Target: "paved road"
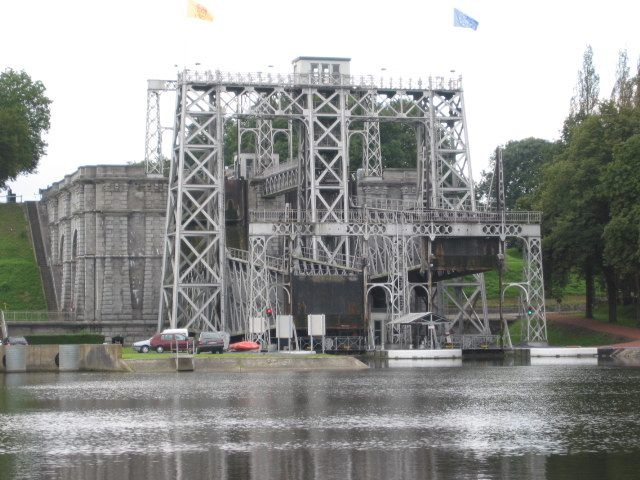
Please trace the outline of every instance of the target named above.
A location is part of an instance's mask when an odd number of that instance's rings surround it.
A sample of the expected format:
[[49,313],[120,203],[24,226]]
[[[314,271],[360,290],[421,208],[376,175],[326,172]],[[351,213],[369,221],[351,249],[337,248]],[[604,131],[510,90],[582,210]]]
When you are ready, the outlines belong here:
[[559,313],[548,312],[547,317],[551,322],[562,324],[569,325],[609,334],[619,337],[629,339],[629,342],[620,343],[608,346],[619,348],[636,347],[640,347],[640,328],[630,327],[603,322],[582,317]]

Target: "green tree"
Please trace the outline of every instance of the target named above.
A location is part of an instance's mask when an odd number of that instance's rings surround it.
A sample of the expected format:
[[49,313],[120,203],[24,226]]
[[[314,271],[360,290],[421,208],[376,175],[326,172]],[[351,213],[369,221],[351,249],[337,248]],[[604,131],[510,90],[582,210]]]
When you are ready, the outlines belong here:
[[599,101],[599,84],[600,80],[599,76],[596,72],[593,60],[593,52],[592,47],[588,45],[583,55],[583,65],[578,75],[577,90],[576,95],[572,98],[571,105],[572,108],[571,115],[580,120],[595,112]]
[[416,134],[414,125],[406,123],[386,122],[380,123],[380,136],[382,163],[384,168],[415,168],[417,161],[417,149]]
[[[623,185],[634,180],[630,173],[613,177],[614,154],[631,137],[640,132],[640,117],[638,109],[619,108],[612,102],[603,102],[597,113],[586,117],[572,128],[565,148],[544,171],[544,186],[542,198],[542,206],[545,216],[543,227],[545,252],[553,271],[554,280],[566,280],[569,272],[576,268],[585,277],[586,287],[587,316],[592,316],[595,293],[595,282],[599,277],[603,278],[606,287],[610,323],[617,320],[617,298],[625,271],[620,269],[623,260],[612,255],[611,244],[607,255],[607,237],[618,246],[622,240],[621,227],[638,228],[628,222],[633,222],[632,211],[625,209],[615,218],[617,205],[632,205],[636,203],[634,198]],[[620,173],[622,168],[618,166],[614,171]],[[617,200],[613,203],[614,190]],[[628,161],[627,155],[620,161]]]
[[630,77],[630,69],[628,63],[628,57],[626,49],[619,52],[618,64],[616,70],[616,77],[611,96],[611,100],[615,102],[619,107],[628,108],[632,106],[633,102],[633,81]]
[[640,323],[640,303],[638,299],[640,295],[640,133],[636,133],[614,149],[613,161],[608,167],[604,181],[604,186],[609,196],[611,217],[604,231],[604,239],[605,245],[604,252],[605,262],[613,266],[622,283],[630,286],[636,306],[635,312],[636,323]]
[[15,179],[20,174],[33,172],[37,167],[39,160],[45,153],[47,144],[42,137],[48,131],[50,124],[50,113],[49,106],[51,102],[45,95],[45,86],[39,81],[33,81],[27,73],[23,71],[18,72],[8,68],[0,74],[0,187],[4,187],[7,181]]
[[[542,166],[550,161],[556,149],[555,143],[542,139],[530,137],[522,140],[509,141],[503,148],[503,169],[506,203],[507,209],[532,209],[535,197],[540,186],[542,171]],[[482,177],[477,189],[479,196],[486,201],[489,195],[495,195],[496,181],[493,177],[493,172],[495,168],[496,155],[494,152],[490,159],[490,169],[482,172]],[[493,189],[493,193],[488,190]]]
[[596,72],[593,60],[593,52],[592,47],[588,45],[583,55],[583,63],[582,68],[578,73],[578,78],[574,96],[571,98],[570,107],[570,112],[563,125],[562,132],[562,141],[568,142],[573,127],[578,124],[588,116],[595,113],[597,109],[599,101],[599,76]]
[[636,74],[631,80],[633,92],[633,106],[640,109],[640,56],[637,62]]
[[604,141],[604,124],[598,116],[590,116],[574,127],[571,133],[571,141],[563,152],[556,157],[555,161],[544,169],[544,180],[545,186],[541,200],[545,220],[543,226],[544,246],[552,268],[551,277],[554,281],[550,289],[558,297],[571,271],[577,268],[584,277],[586,284],[586,317],[592,317],[595,298],[595,278],[602,272],[603,229],[608,219],[608,204],[599,187],[602,171],[609,159],[609,152]]

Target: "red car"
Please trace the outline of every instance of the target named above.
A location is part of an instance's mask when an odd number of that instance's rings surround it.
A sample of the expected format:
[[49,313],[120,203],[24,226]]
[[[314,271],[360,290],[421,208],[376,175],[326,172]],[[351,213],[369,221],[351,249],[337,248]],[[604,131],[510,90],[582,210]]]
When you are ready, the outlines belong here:
[[166,350],[175,350],[177,345],[178,350],[187,350],[193,347],[193,341],[183,334],[173,333],[159,333],[150,338],[150,349],[154,350],[159,353],[161,353]]

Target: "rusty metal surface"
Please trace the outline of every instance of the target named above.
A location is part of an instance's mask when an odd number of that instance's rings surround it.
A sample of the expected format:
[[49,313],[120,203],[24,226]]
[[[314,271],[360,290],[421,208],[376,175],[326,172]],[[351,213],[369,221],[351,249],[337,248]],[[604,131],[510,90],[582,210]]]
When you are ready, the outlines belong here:
[[448,238],[444,239],[436,239],[433,243],[433,250],[435,257],[435,265],[438,270],[454,270],[460,272],[473,272],[494,269],[498,267],[497,263],[497,259],[499,240],[496,238]]
[[345,329],[359,329],[364,328],[364,290],[362,273],[345,276],[334,275],[312,276],[293,275],[291,279],[292,284],[293,312],[295,323],[298,328],[306,328],[306,318],[308,314],[326,314],[326,330]]

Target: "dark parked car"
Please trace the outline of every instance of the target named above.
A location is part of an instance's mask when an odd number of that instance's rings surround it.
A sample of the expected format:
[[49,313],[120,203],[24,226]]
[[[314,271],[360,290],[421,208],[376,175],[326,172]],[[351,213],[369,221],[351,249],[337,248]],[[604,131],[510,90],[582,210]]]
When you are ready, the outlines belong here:
[[196,349],[196,353],[204,352],[217,353],[223,353],[225,348],[225,344],[226,334],[223,332],[201,332],[198,340]]
[[28,343],[25,337],[9,336],[4,339],[2,343],[5,345],[28,345]]
[[179,350],[187,350],[191,348],[192,342],[188,337],[182,334],[174,333],[160,333],[155,335],[150,339],[149,344],[150,349],[154,350],[159,353],[161,353],[166,350],[176,350],[176,343]]

